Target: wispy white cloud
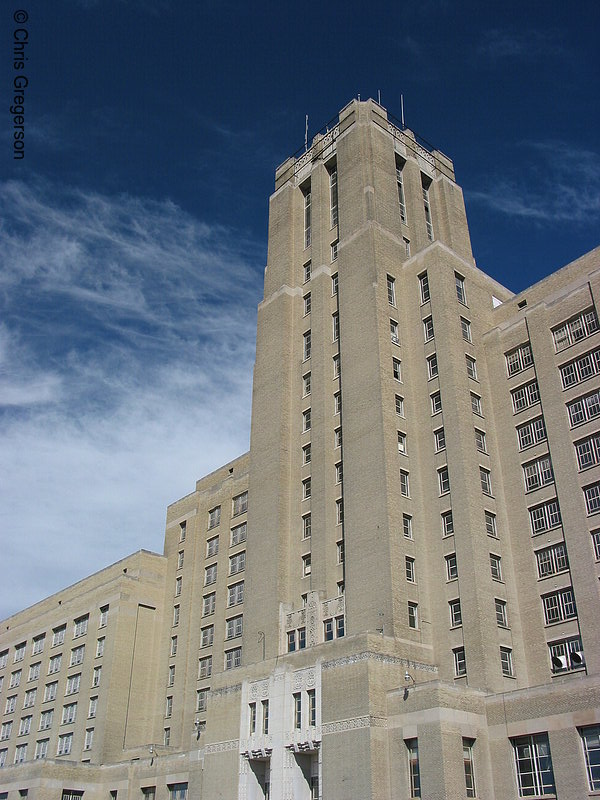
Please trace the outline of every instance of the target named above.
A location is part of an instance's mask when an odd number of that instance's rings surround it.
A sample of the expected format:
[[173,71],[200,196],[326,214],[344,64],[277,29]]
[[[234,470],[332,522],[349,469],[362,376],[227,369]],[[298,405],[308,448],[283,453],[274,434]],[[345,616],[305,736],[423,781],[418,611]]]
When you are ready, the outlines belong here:
[[159,202],[126,196],[111,197],[45,185],[30,186],[13,182],[0,187],[0,262],[0,306],[3,322],[0,332],[0,472],[0,528],[3,533],[3,562],[0,586],[0,618],[141,547],[161,550],[165,505],[193,489],[195,479],[248,448],[252,365],[254,356],[255,308],[260,295],[261,254],[256,245],[228,229],[208,226],[167,201]]
[[502,177],[491,181],[486,188],[466,193],[470,200],[484,204],[508,216],[525,218],[542,223],[565,222],[580,224],[596,224],[600,216],[600,154],[559,141],[521,143],[520,147],[529,152],[528,169],[511,175],[509,164]]
[[567,54],[559,32],[541,29],[526,31],[513,31],[493,29],[483,33],[481,41],[477,49],[479,55],[495,61],[500,59],[519,60],[534,60],[540,57],[561,56]]

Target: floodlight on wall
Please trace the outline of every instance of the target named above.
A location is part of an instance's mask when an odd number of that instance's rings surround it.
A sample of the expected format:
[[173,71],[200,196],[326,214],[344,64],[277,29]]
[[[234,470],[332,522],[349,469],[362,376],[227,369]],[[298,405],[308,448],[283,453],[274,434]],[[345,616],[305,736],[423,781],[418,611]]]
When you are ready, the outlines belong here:
[[416,681],[413,678],[408,671],[406,671],[404,677],[405,684],[403,696],[403,700],[406,701],[409,695],[409,688],[416,685]]

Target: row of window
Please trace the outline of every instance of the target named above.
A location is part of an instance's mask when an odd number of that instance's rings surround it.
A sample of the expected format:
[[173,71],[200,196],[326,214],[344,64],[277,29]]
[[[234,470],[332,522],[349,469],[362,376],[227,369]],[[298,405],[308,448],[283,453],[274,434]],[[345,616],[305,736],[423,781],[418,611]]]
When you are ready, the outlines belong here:
[[[236,574],[245,570],[246,551],[242,551],[229,557],[229,576]],[[216,563],[205,567],[204,586],[213,585],[217,580],[217,574],[218,566]]]
[[[65,694],[71,694],[79,690],[79,685],[81,672],[67,678]],[[17,688],[21,685],[22,669],[11,673],[8,685],[9,689]],[[53,674],[60,670],[60,661],[61,655],[51,660],[49,674]],[[92,676],[93,686],[99,685],[102,666],[94,667]],[[36,690],[32,689],[27,691],[25,695],[26,701],[31,704],[35,703]],[[37,679],[39,676],[39,664],[31,665],[35,670],[31,679]],[[46,693],[48,693],[50,687],[57,686],[57,681],[46,685]],[[0,689],[2,689],[4,678],[0,678]],[[55,699],[46,697],[43,700],[51,699]]]
[[[525,736],[511,738],[518,791],[520,797],[538,797],[556,794],[555,782],[548,734],[544,732]],[[600,790],[600,725],[578,728],[588,783],[590,791]],[[408,769],[411,799],[422,797],[418,742],[417,738],[405,740],[408,759]],[[462,738],[466,798],[476,798],[474,753],[475,740]]]
[[[69,667],[81,665],[84,660],[85,646],[83,645],[72,649],[69,661]],[[62,653],[50,658],[48,666],[48,674],[54,674],[60,671],[62,664]],[[41,672],[41,662],[37,662],[29,665],[28,676],[28,682],[39,679]],[[14,688],[20,686],[22,677],[22,669],[11,672],[9,684],[9,688]],[[101,637],[97,640],[96,647],[96,658],[103,657],[105,646],[105,637]],[[2,687],[5,676],[0,676],[0,690]]]
[[[73,622],[73,629],[72,637],[77,638],[86,634],[88,630],[89,620],[89,613],[76,618]],[[58,646],[64,643],[67,629],[67,625],[63,624],[53,629],[52,634],[52,647]],[[47,635],[43,633],[33,637],[31,651],[32,655],[37,655],[43,652]],[[27,645],[27,641],[23,641],[15,646],[13,658],[13,664],[25,659]],[[101,628],[107,626],[109,605],[100,608],[99,613],[99,620],[98,627]],[[0,654],[0,669],[5,668],[9,660],[9,649],[5,649]]]
[[[232,518],[246,512],[248,507],[248,492],[246,491],[232,498]],[[221,518],[221,506],[219,505],[208,511],[208,528],[209,530],[219,525]]]

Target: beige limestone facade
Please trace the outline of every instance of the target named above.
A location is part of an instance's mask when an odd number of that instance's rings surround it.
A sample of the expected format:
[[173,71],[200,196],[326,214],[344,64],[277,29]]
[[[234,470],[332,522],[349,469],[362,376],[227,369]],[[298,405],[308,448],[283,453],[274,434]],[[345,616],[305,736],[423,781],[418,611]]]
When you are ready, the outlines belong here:
[[600,796],[600,331],[595,297],[600,287],[600,247],[516,295],[476,268],[461,194],[451,160],[393,122],[376,102],[351,102],[307,150],[278,168],[270,204],[268,260],[258,318],[250,451],[197,482],[195,491],[168,507],[163,556],[141,551],[3,622],[0,638],[0,800],[60,800],[114,798],[122,800],[413,800],[512,800],[521,797],[572,800]]

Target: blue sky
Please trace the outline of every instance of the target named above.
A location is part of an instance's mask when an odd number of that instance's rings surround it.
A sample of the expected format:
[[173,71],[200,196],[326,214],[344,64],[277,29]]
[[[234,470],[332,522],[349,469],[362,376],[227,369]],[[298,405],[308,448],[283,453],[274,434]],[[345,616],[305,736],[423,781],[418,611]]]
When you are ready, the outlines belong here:
[[[309,114],[309,134],[324,126],[352,97],[376,97],[397,117],[403,93],[406,124],[452,158],[465,195],[477,265],[513,290],[520,290],[600,243],[600,59],[597,46],[600,6],[595,2],[453,2],[429,0],[411,4],[332,2],[318,6],[206,0],[17,0],[2,11],[5,44],[1,80],[0,201],[0,619],[141,547],[161,551],[166,504],[193,490],[195,480],[248,448],[256,314],[266,257],[267,209],[276,166],[303,144],[305,114]],[[16,74],[25,74],[25,159],[12,159],[12,87]],[[16,28],[27,29],[25,70],[13,70],[11,41]],[[17,8],[28,11],[24,26],[12,21]]]

